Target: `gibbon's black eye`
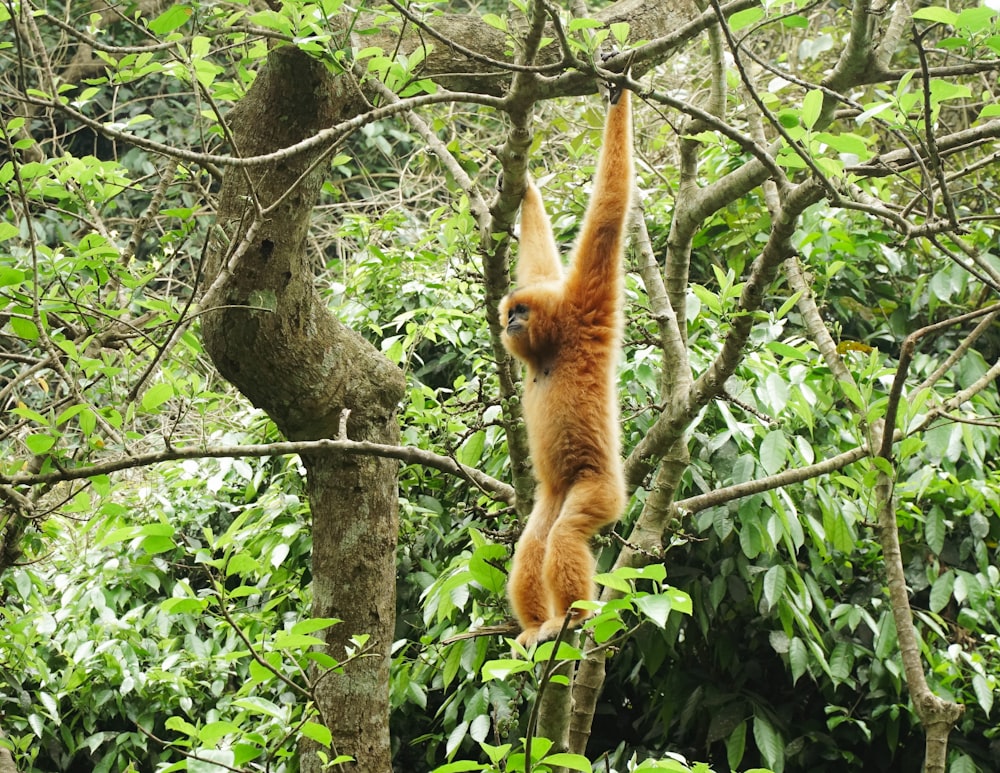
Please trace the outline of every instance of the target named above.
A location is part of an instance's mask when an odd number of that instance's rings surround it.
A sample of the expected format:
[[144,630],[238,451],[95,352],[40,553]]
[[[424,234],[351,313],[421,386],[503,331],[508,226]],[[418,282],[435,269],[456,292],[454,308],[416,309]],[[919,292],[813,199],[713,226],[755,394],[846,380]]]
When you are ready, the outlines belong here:
[[519,303],[510,308],[508,314],[508,325],[520,319],[526,318],[528,314],[528,308],[524,303]]

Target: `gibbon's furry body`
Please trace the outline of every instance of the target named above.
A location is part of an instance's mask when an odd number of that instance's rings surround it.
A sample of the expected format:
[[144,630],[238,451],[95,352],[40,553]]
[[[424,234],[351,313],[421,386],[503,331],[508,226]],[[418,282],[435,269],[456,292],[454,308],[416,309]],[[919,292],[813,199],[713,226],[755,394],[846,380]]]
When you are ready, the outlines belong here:
[[[620,449],[620,433],[615,371],[621,350],[623,279],[623,242],[633,178],[632,135],[629,92],[619,91],[608,112],[592,196],[565,276],[539,190],[529,181],[522,204],[519,259],[516,274],[517,288],[500,303],[504,347],[526,365],[523,408],[537,485],[535,504],[515,552],[507,592],[522,629],[517,641],[526,646],[556,637],[574,601],[593,599],[595,563],[588,540],[602,527],[619,519],[626,500]],[[571,624],[577,625],[591,613],[574,607]]]

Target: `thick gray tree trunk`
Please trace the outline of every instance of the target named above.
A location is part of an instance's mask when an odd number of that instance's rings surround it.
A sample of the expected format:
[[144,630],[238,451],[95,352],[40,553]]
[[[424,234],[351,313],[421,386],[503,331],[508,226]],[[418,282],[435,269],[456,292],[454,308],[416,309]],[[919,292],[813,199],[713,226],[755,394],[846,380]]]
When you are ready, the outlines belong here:
[[[216,285],[208,298],[202,327],[206,348],[220,372],[272,418],[288,439],[300,440],[336,437],[344,410],[350,411],[346,427],[350,439],[395,444],[399,438],[396,409],[405,389],[402,373],[359,335],[338,322],[317,292],[304,245],[312,212],[326,167],[307,153],[270,166],[227,170],[220,198],[217,227],[206,269],[206,283]],[[330,654],[341,660],[351,635],[369,634],[372,657],[359,658],[342,674],[320,680],[315,699],[325,722],[333,733],[335,752],[355,757],[358,770],[374,773],[391,772],[388,730],[389,648],[393,637],[395,606],[395,551],[397,524],[397,462],[369,457],[323,456],[304,458],[313,524],[313,588],[315,617],[337,617],[344,622],[328,630]],[[324,66],[291,46],[274,50],[254,85],[229,116],[236,151],[242,156],[266,154],[288,146],[359,112],[365,104],[349,79],[332,77]],[[301,770],[318,770],[318,758],[306,747]],[[253,201],[266,213],[260,218]]]

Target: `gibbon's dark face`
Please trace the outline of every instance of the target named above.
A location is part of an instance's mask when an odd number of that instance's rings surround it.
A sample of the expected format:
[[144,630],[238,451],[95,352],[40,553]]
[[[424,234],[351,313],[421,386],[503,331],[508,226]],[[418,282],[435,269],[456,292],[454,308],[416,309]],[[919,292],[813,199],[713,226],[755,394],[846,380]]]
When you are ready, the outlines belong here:
[[510,336],[516,336],[526,331],[530,314],[530,311],[527,305],[523,303],[514,303],[508,306],[505,327],[506,332]]

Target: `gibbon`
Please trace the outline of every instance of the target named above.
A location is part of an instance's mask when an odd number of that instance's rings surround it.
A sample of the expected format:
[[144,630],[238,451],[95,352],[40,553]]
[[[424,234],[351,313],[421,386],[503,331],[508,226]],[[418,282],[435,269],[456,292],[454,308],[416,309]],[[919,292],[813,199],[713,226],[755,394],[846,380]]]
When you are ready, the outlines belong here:
[[[615,371],[621,351],[624,235],[633,181],[632,136],[629,92],[613,88],[591,198],[565,275],[539,191],[529,179],[522,203],[519,258],[516,273],[517,288],[503,299],[499,308],[504,348],[525,364],[523,408],[537,488],[534,507],[517,545],[508,584],[509,599],[523,632],[516,639],[525,647],[557,636],[574,601],[594,599],[595,561],[588,541],[598,530],[620,518],[626,499],[620,448],[620,434]],[[592,612],[572,607],[571,626],[580,625]]]

